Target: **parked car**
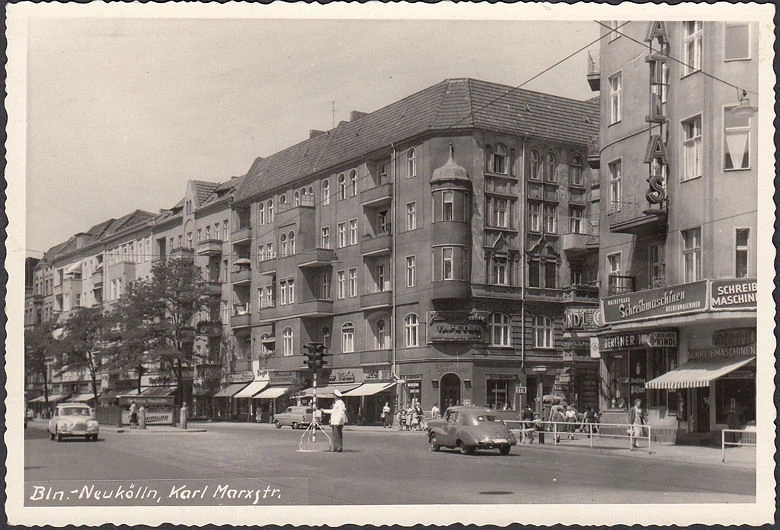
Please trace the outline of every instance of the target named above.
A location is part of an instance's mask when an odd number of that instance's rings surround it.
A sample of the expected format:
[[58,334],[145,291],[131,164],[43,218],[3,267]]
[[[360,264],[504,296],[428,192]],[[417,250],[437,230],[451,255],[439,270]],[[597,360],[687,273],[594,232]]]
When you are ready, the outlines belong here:
[[88,405],[75,403],[58,404],[53,415],[49,421],[47,429],[51,440],[61,441],[63,437],[75,437],[82,436],[87,440],[97,441],[99,432],[99,426],[93,415],[92,410]]
[[274,418],[274,423],[277,429],[279,429],[283,426],[290,426],[294,429],[308,426],[312,420],[313,414],[313,410],[311,407],[295,406],[291,406],[281,413],[277,413]]
[[449,407],[442,418],[428,421],[428,438],[430,450],[436,452],[442,447],[457,448],[464,454],[471,454],[477,449],[498,449],[502,455],[509,455],[512,445],[516,445],[516,439],[493,410],[478,407],[464,406]]

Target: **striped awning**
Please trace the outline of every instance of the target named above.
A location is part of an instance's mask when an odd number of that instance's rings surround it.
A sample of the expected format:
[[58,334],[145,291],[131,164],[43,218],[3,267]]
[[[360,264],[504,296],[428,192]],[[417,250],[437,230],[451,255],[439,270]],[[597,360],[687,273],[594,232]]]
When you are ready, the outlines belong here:
[[646,389],[665,389],[669,390],[676,389],[708,387],[710,382],[718,379],[729,373],[742,367],[755,360],[755,356],[741,359],[711,359],[693,360],[646,383]]
[[285,394],[290,391],[292,387],[284,386],[271,386],[262,391],[258,394],[254,395],[254,399],[275,399]]
[[228,398],[232,397],[248,385],[245,383],[235,383],[230,385],[224,389],[216,393],[213,397],[216,398]]
[[267,381],[253,381],[243,389],[232,397],[237,398],[252,398],[256,394],[264,389],[268,385]]
[[395,386],[395,382],[376,382],[372,383],[365,383],[354,389],[345,393],[345,396],[367,396],[374,395],[389,389]]

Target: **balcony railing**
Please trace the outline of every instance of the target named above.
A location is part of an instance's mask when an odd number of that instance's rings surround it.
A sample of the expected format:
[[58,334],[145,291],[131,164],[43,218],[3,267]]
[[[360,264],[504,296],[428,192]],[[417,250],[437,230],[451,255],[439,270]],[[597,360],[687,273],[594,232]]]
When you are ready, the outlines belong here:
[[635,277],[631,276],[613,275],[609,275],[608,280],[608,296],[634,292],[635,290]]
[[390,307],[392,304],[392,291],[390,290],[364,294],[360,295],[361,308],[365,310],[383,307]]
[[571,285],[563,290],[563,298],[567,300],[576,301],[598,301],[599,297],[599,287],[596,285]]
[[562,250],[573,255],[587,252],[590,249],[598,248],[599,238],[598,226],[588,219],[581,219],[579,227],[575,226],[579,230],[562,234],[561,240]]
[[625,196],[621,201],[608,203],[608,215],[610,231],[621,233],[641,234],[645,235],[665,232],[668,212],[665,203],[651,206],[643,196]]
[[383,232],[380,232],[373,236],[369,235],[363,237],[360,243],[361,251],[361,255],[366,256],[377,256],[390,254],[392,249],[392,239],[390,231]]
[[235,267],[231,273],[231,283],[234,284],[248,283],[251,282],[251,274],[252,272],[250,266]]
[[173,259],[192,259],[194,256],[194,249],[186,247],[180,247],[171,249],[169,257]]
[[218,255],[222,254],[222,249],[223,241],[219,239],[215,238],[210,238],[205,240],[199,241],[197,244],[197,251],[198,255]]
[[501,299],[516,300],[520,300],[522,296],[522,287],[510,285],[484,284],[471,283],[472,297],[479,298]]
[[247,243],[251,240],[252,234],[252,228],[249,224],[240,226],[234,230],[231,234],[231,242],[235,244],[242,243]]
[[385,204],[389,204],[391,201],[393,189],[393,183],[385,183],[373,188],[360,192],[360,202],[362,206],[379,206]]

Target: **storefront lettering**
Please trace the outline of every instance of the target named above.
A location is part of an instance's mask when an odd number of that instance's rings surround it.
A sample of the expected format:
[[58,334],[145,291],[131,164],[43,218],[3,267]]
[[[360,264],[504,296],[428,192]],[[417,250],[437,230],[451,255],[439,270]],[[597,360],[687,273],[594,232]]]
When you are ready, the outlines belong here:
[[689,350],[688,355],[689,360],[731,357],[748,357],[756,355],[756,347],[753,343],[753,345],[734,347],[718,347]]
[[563,323],[564,329],[570,330],[585,329],[594,329],[599,327],[596,321],[595,313],[597,312],[598,308],[567,308],[564,316]]
[[355,374],[351,371],[344,370],[340,370],[330,374],[329,379],[329,383],[342,382],[355,382]]
[[453,311],[428,312],[428,342],[432,343],[439,342],[471,342],[488,343],[488,338],[486,322],[481,313],[469,313]]
[[[598,352],[603,351],[633,349],[647,347],[651,348],[672,347],[676,347],[678,343],[676,331],[656,331],[654,332],[631,333],[603,336],[598,338],[598,347],[594,349]],[[594,347],[591,343],[591,355],[593,356]]]
[[712,280],[712,290],[711,305],[712,309],[716,309],[740,307],[756,307],[757,280]]
[[717,331],[713,333],[712,342],[713,346],[722,347],[729,347],[744,346],[752,344],[756,342],[756,330],[753,328],[746,328],[744,329],[734,329]]
[[664,347],[677,347],[677,332],[652,332],[647,335],[647,343],[649,347],[659,348]]
[[603,299],[604,317],[606,323],[618,323],[646,318],[668,316],[706,310],[707,281],[701,281],[668,288],[652,289]]

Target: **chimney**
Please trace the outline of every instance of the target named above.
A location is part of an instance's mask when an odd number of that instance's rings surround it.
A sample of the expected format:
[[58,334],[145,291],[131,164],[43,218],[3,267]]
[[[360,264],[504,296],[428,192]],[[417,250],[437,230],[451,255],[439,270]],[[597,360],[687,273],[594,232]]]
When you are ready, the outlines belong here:
[[368,113],[353,110],[353,111],[350,112],[350,117],[349,121],[352,122],[357,120],[367,115]]
[[309,132],[309,139],[325,134],[325,131],[312,129]]

